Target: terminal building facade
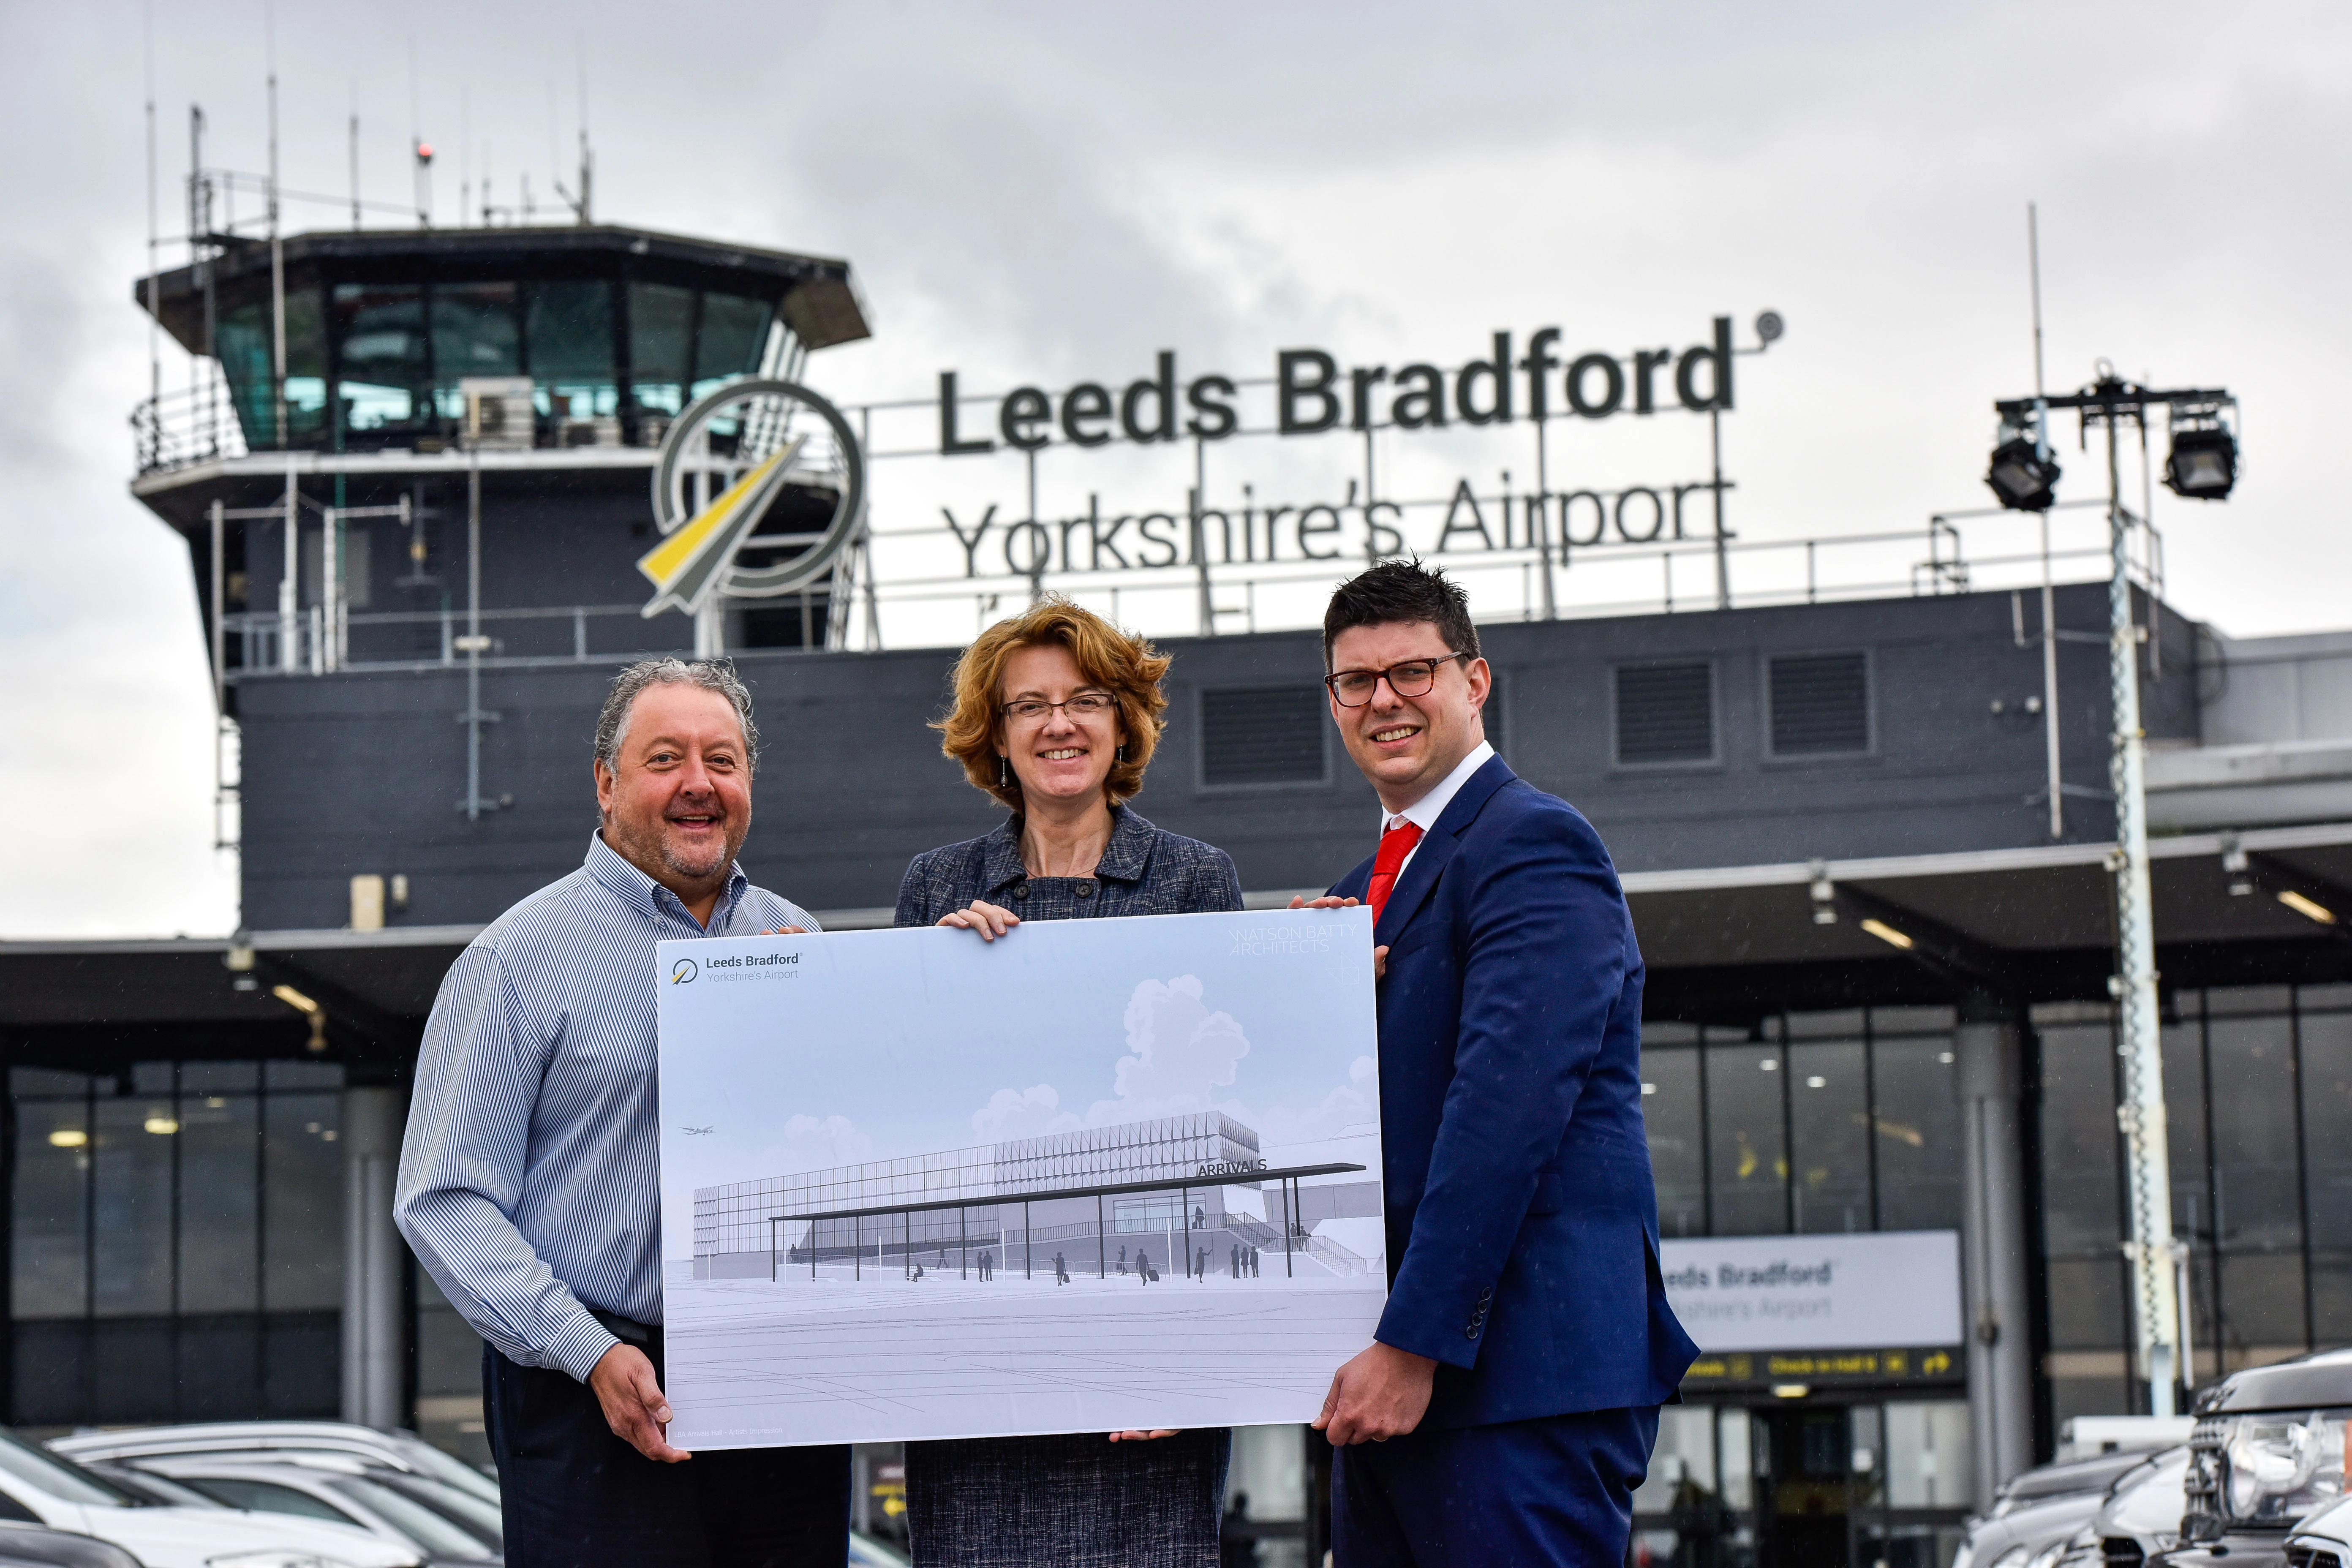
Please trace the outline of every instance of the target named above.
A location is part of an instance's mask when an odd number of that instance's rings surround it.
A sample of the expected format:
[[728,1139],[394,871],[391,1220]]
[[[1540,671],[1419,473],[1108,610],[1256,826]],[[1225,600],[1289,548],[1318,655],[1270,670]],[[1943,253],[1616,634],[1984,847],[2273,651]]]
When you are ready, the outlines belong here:
[[[864,334],[846,264],[617,228],[299,237],[288,242],[284,409],[267,391],[268,256],[236,247],[140,290],[171,332],[225,370],[220,401],[152,411],[134,490],[188,550],[223,709],[241,748],[242,931],[232,940],[0,943],[0,1029],[11,1089],[5,1204],[12,1259],[0,1405],[23,1427],[295,1415],[406,1425],[479,1457],[478,1343],[392,1234],[388,1194],[418,1040],[442,972],[484,921],[578,864],[593,824],[589,736],[606,683],[626,659],[695,645],[684,617],[637,615],[653,443],[697,390]],[[1641,1522],[1660,1552],[1695,1562],[1928,1561],[1994,1481],[2048,1452],[2068,1416],[2135,1409],[2113,1019],[2105,587],[2062,584],[2047,628],[2036,595],[1971,592],[1484,626],[1496,682],[1487,729],[1515,770],[1592,818],[1622,870],[1647,963],[1643,1100],[1665,1238],[1955,1231],[1960,1239],[1960,1343],[1860,1344],[1703,1358],[1664,1427]],[[2233,641],[2143,592],[2140,683],[2149,766],[2175,1229],[2189,1242],[2196,1380],[2352,1338],[2352,634]],[[728,609],[723,638],[757,695],[767,739],[746,869],[837,929],[882,924],[912,855],[992,827],[996,811],[936,749],[952,648],[847,651],[824,589]],[[1368,853],[1374,804],[1324,718],[1313,633],[1170,637],[1169,728],[1138,808],[1231,853],[1254,906],[1320,890]],[[1311,1500],[1253,1489],[1269,1541],[1314,1544]],[[1244,1452],[1248,1475],[1311,1476],[1297,1446]]]

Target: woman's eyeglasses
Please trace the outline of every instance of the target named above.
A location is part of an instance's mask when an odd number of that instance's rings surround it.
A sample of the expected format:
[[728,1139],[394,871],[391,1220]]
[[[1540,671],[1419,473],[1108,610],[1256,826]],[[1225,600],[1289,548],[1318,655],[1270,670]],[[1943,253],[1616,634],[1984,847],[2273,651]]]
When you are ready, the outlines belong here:
[[1042,721],[1055,709],[1063,710],[1073,721],[1099,717],[1113,711],[1118,701],[1109,692],[1084,691],[1058,704],[1034,698],[1020,699],[1002,705],[1000,711],[1006,719],[1026,723]]
[[1361,707],[1371,701],[1379,682],[1384,678],[1399,698],[1424,696],[1433,689],[1438,669],[1455,659],[1468,659],[1468,654],[1454,653],[1440,658],[1409,660],[1381,669],[1352,669],[1335,672],[1326,678],[1325,683],[1339,704],[1346,707]]

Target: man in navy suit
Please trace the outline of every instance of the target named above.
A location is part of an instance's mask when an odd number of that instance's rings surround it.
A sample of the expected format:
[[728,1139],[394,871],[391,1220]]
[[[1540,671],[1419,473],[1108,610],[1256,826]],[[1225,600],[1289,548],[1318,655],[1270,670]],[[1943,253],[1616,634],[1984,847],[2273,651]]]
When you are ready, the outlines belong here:
[[1318,1426],[1337,1447],[1331,1505],[1337,1568],[1486,1568],[1494,1564],[1622,1564],[1658,1419],[1697,1351],[1667,1308],[1658,1265],[1654,1197],[1640,1101],[1639,1031],[1643,968],[1615,869],[1592,826],[1569,805],[1520,781],[1486,742],[1480,711],[1492,685],[1462,590],[1419,563],[1383,563],[1340,586],[1326,615],[1324,636],[1331,717],[1384,808],[1377,852],[1315,903],[1374,908],[1390,1296],[1372,1345],[1339,1369]]

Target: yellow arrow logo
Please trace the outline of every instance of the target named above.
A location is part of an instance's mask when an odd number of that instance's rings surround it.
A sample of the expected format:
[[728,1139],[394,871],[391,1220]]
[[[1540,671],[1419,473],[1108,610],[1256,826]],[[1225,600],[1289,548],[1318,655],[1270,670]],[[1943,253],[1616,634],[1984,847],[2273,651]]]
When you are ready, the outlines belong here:
[[793,439],[731,486],[700,513],[678,528],[636,562],[637,568],[655,586],[656,593],[642,612],[647,618],[672,607],[692,615],[714,595],[740,545],[764,515],[805,437]]

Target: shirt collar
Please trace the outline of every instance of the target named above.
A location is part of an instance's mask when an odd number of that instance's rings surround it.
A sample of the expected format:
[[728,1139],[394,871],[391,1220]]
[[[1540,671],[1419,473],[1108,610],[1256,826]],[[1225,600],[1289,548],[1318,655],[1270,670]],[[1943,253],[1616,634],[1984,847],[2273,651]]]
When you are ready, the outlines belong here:
[[1412,823],[1425,833],[1433,829],[1455,795],[1484,764],[1496,754],[1491,743],[1482,740],[1443,780],[1418,801],[1402,811],[1391,814],[1383,810],[1381,822],[1383,833],[1396,817]]
[[[1149,821],[1123,805],[1112,805],[1113,830],[1091,876],[1126,882],[1139,881],[1144,877],[1156,828]],[[1010,817],[988,836],[982,870],[982,887],[992,892],[1027,879],[1029,875],[1021,857],[1021,836],[1018,817]]]
[[648,918],[677,918],[714,933],[729,923],[749,886],[748,877],[738,864],[730,864],[728,881],[714,907],[709,926],[702,927],[674,892],[654,880],[606,844],[600,830],[593,832],[584,864],[593,878]]

